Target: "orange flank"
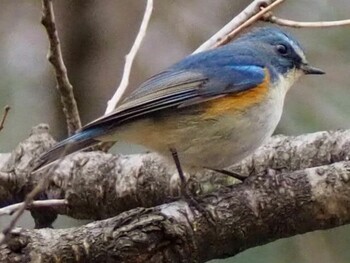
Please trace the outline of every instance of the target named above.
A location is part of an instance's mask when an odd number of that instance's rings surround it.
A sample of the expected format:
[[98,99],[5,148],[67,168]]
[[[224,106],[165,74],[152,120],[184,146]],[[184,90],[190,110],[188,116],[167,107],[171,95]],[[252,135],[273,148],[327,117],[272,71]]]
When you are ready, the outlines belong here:
[[268,91],[268,87],[270,80],[269,72],[265,68],[265,77],[262,83],[251,89],[244,91],[236,93],[226,95],[226,96],[208,101],[206,107],[207,108],[203,116],[205,118],[210,118],[229,113],[232,113],[238,111],[243,111],[252,106],[262,101],[266,95]]

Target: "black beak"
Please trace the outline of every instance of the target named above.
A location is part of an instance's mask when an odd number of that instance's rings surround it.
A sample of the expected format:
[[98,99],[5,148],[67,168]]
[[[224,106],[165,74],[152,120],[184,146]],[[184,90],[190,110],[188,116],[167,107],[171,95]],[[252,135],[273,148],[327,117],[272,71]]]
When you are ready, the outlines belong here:
[[326,73],[322,70],[318,68],[310,66],[309,64],[302,64],[300,67],[300,68],[304,73],[305,74],[316,74],[321,75],[319,74],[324,74]]

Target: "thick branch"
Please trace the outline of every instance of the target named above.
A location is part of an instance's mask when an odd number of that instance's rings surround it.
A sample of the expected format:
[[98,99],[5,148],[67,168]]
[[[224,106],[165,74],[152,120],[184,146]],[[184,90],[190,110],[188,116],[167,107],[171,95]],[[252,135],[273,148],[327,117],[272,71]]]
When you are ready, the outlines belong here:
[[[70,156],[60,163],[50,177],[49,188],[41,195],[50,199],[66,199],[69,203],[69,208],[56,208],[56,212],[77,218],[98,219],[108,218],[122,212],[139,206],[150,207],[169,201],[169,197],[174,197],[178,195],[178,176],[173,166],[163,161],[155,154],[143,154],[124,156],[116,156],[99,152],[91,152],[89,153],[80,153]],[[349,158],[350,146],[350,130],[340,131],[332,132],[321,132],[294,137],[282,136],[274,136],[267,145],[261,148],[251,157],[232,167],[233,170],[243,175],[287,172],[344,161]],[[17,202],[23,201],[24,196],[35,186],[42,177],[40,173],[28,175],[31,160],[45,151],[54,143],[44,124],[34,128],[31,136],[17,147],[5,166],[0,167],[0,186],[1,207]],[[233,184],[233,180],[220,174],[202,171],[199,173],[191,176],[191,187],[193,192],[199,194],[207,193],[220,186]]]
[[58,261],[63,262],[204,262],[211,259],[232,256],[248,248],[267,243],[273,240],[319,229],[325,229],[350,223],[350,162],[343,162],[332,165],[308,169],[291,173],[271,174],[251,177],[244,183],[206,197],[202,201],[202,205],[211,212],[215,220],[215,227],[209,224],[204,217],[184,202],[177,202],[148,209],[138,208],[107,220],[95,222],[82,227],[59,230],[46,229],[42,230],[15,230],[7,246],[0,248],[0,262],[26,262],[40,258],[42,262]]

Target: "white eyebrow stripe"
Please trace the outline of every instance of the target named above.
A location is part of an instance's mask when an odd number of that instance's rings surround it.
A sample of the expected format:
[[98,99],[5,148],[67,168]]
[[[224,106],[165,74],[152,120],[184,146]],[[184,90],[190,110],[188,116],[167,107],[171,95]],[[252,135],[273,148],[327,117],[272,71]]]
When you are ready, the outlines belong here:
[[281,34],[282,38],[283,38],[288,42],[289,42],[291,46],[292,46],[294,50],[302,60],[303,63],[307,63],[306,57],[302,49],[293,41],[285,35],[283,34]]
[[293,47],[295,51],[300,57],[302,59],[302,63],[307,63],[306,57],[304,53],[299,46],[293,45]]

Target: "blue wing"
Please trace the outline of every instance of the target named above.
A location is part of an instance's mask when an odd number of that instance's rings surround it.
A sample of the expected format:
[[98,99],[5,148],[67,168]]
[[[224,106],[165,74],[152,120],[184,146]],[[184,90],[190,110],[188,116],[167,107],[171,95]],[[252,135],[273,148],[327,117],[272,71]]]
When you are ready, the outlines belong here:
[[237,65],[217,66],[210,67],[202,67],[198,69],[173,67],[151,78],[144,83],[134,92],[115,110],[110,114],[102,117],[86,125],[82,130],[85,130],[102,125],[106,125],[110,128],[116,127],[123,122],[167,108],[174,107],[185,107],[222,96],[229,94],[241,92],[253,88],[262,83],[265,77],[265,71],[263,67],[254,65]]

